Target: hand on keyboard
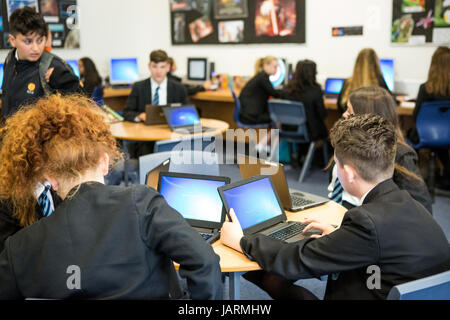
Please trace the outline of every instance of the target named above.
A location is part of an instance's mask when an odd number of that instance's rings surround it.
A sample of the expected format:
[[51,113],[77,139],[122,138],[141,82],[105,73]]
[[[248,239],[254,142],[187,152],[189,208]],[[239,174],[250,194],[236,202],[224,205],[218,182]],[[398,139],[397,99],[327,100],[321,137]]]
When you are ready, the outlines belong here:
[[314,219],[308,218],[310,219],[306,218],[302,221],[302,224],[309,224],[303,229],[303,233],[307,232],[308,231],[313,228],[322,231],[322,235],[314,234],[310,236],[313,238],[318,238],[331,233],[336,230],[337,230],[338,227],[333,225],[322,223]]

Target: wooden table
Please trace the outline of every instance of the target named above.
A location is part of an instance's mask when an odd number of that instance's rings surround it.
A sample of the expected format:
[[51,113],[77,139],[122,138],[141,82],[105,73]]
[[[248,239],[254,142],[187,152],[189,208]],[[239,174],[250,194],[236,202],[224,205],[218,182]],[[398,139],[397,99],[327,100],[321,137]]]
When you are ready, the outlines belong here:
[[105,104],[114,110],[117,111],[123,110],[125,107],[126,101],[131,92],[131,88],[127,88],[117,89],[111,87],[108,87],[104,88],[104,98]]
[[[255,262],[250,260],[243,254],[222,244],[219,238],[212,246],[214,251],[220,258],[220,262],[221,272],[229,274],[229,294],[230,300],[240,300],[240,276],[248,271],[261,270],[260,266]],[[301,221],[306,217],[316,219],[321,222],[340,226],[345,213],[348,210],[335,202],[330,201],[322,205],[308,209],[296,212],[285,211],[289,221]]]

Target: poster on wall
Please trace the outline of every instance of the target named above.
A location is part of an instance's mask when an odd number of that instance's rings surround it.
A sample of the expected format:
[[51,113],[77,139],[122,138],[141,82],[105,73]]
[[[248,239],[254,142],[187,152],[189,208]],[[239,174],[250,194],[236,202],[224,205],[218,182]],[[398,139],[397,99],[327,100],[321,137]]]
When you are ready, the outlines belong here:
[[195,44],[236,44],[259,43],[305,43],[305,0],[170,0],[169,5],[171,16],[171,28],[172,44],[178,45]]
[[1,42],[1,49],[11,49],[8,37],[10,33],[9,24],[9,17],[15,10],[27,6],[31,7],[41,14],[47,23],[52,36],[52,47],[57,48],[76,49],[80,47],[80,35],[78,26],[77,9],[77,0],[3,0],[0,13],[0,33],[2,33]]
[[391,32],[391,42],[398,44],[408,44],[412,45],[433,44],[437,45],[450,43],[450,0],[393,0],[393,10]]

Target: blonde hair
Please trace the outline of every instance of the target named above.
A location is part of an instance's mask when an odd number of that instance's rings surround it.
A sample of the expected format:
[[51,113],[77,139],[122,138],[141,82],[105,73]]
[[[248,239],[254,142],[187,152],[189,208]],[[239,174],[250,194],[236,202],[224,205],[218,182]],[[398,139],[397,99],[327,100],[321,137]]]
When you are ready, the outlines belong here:
[[437,48],[433,54],[429,70],[428,77],[426,84],[426,91],[430,94],[438,94],[444,96],[450,95],[450,48],[442,46]]
[[374,50],[370,48],[365,48],[359,52],[354,66],[353,73],[352,77],[348,81],[348,85],[344,88],[344,92],[342,92],[340,104],[344,106],[347,104],[349,96],[353,91],[357,89],[362,87],[373,86],[379,86],[379,80],[382,76],[381,70],[379,64],[378,56]]
[[272,56],[265,56],[267,57],[259,58],[258,58],[255,64],[254,72],[254,76],[264,70],[264,65],[267,65],[273,62],[278,60],[276,57]]

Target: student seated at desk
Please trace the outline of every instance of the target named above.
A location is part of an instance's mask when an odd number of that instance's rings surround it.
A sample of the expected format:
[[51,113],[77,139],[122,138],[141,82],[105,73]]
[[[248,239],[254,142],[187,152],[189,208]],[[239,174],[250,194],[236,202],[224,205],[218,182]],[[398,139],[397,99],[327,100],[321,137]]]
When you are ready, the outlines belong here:
[[[199,92],[203,92],[210,89],[211,87],[211,83],[210,81],[206,81],[199,85],[194,85],[184,84],[187,90],[187,94],[190,96],[195,94]],[[181,83],[182,79],[179,77],[174,75],[177,69],[177,65],[175,61],[172,57],[169,57],[168,63],[169,65],[169,70],[170,70],[167,75],[168,79]]]
[[221,233],[222,243],[244,253],[259,264],[263,270],[249,273],[246,278],[263,288],[274,298],[285,299],[317,299],[317,297],[306,289],[293,284],[296,280],[329,275],[324,299],[385,299],[393,286],[448,270],[450,266],[450,247],[442,229],[423,206],[412,198],[406,191],[400,189],[392,180],[397,141],[396,130],[388,121],[377,115],[364,114],[354,116],[338,121],[331,130],[330,139],[334,148],[339,180],[346,191],[362,200],[362,205],[349,210],[344,216],[341,226],[337,229],[332,226],[315,221],[307,220],[303,223],[310,223],[305,229],[315,228],[322,231],[322,235],[317,238],[308,238],[292,243],[287,243],[261,235],[244,236],[235,212],[230,209],[232,222],[224,222]]
[[102,85],[102,79],[99,74],[96,67],[94,62],[88,57],[83,57],[78,61],[78,65],[81,78],[80,80],[82,83],[87,96],[91,98],[95,88]]
[[[433,101],[450,101],[450,48],[442,46],[436,49],[432,57],[427,81],[420,86],[413,114],[415,121],[423,103]],[[444,169],[443,174],[436,174],[436,187],[441,188],[446,190],[450,190],[450,163],[449,148],[440,148],[435,150],[438,157],[442,164]],[[419,137],[416,128],[414,128],[408,131],[408,138],[414,143],[419,143]]]
[[345,80],[342,89],[339,94],[337,101],[338,110],[341,114],[345,112],[347,105],[349,95],[355,90],[361,87],[374,86],[379,86],[389,91],[389,89],[384,79],[381,71],[377,54],[372,48],[365,48],[360,51],[356,59],[353,71],[352,77]]
[[149,69],[151,74],[150,78],[137,82],[133,86],[130,94],[127,100],[123,115],[126,121],[144,122],[146,118],[145,105],[164,105],[178,103],[187,104],[188,100],[186,88],[181,83],[168,79],[167,75],[169,71],[168,66],[168,62],[169,58],[166,52],[162,50],[155,50],[150,53]]
[[[349,97],[347,110],[343,115],[344,119],[353,114],[375,114],[381,116],[393,124],[396,130],[397,138],[397,147],[395,159],[395,167],[393,179],[400,189],[408,191],[413,198],[420,203],[432,214],[432,200],[425,183],[421,175],[418,165],[418,157],[416,153],[406,142],[401,130],[395,103],[392,97],[388,91],[382,88],[376,86],[360,88],[354,91]],[[340,204],[349,209],[358,205],[360,200],[352,196],[342,188],[337,177],[336,165],[333,166],[332,173],[332,178],[328,187],[330,199]]]
[[104,186],[104,178],[110,165],[120,156],[115,140],[97,107],[85,97],[62,97],[57,95],[41,100],[11,117],[0,133],[2,137],[1,154],[10,156],[0,164],[0,194],[13,200],[15,216],[29,217],[34,215],[34,189],[30,186],[47,179],[63,200],[51,215],[18,232],[6,240],[4,249],[0,254],[0,300],[32,298],[61,299],[169,299],[173,288],[179,283],[170,282],[175,271],[172,260],[180,264],[180,276],[186,278],[192,299],[213,299],[222,297],[222,285],[219,258],[212,249],[178,212],[172,209],[155,190],[143,185],[128,187]]

